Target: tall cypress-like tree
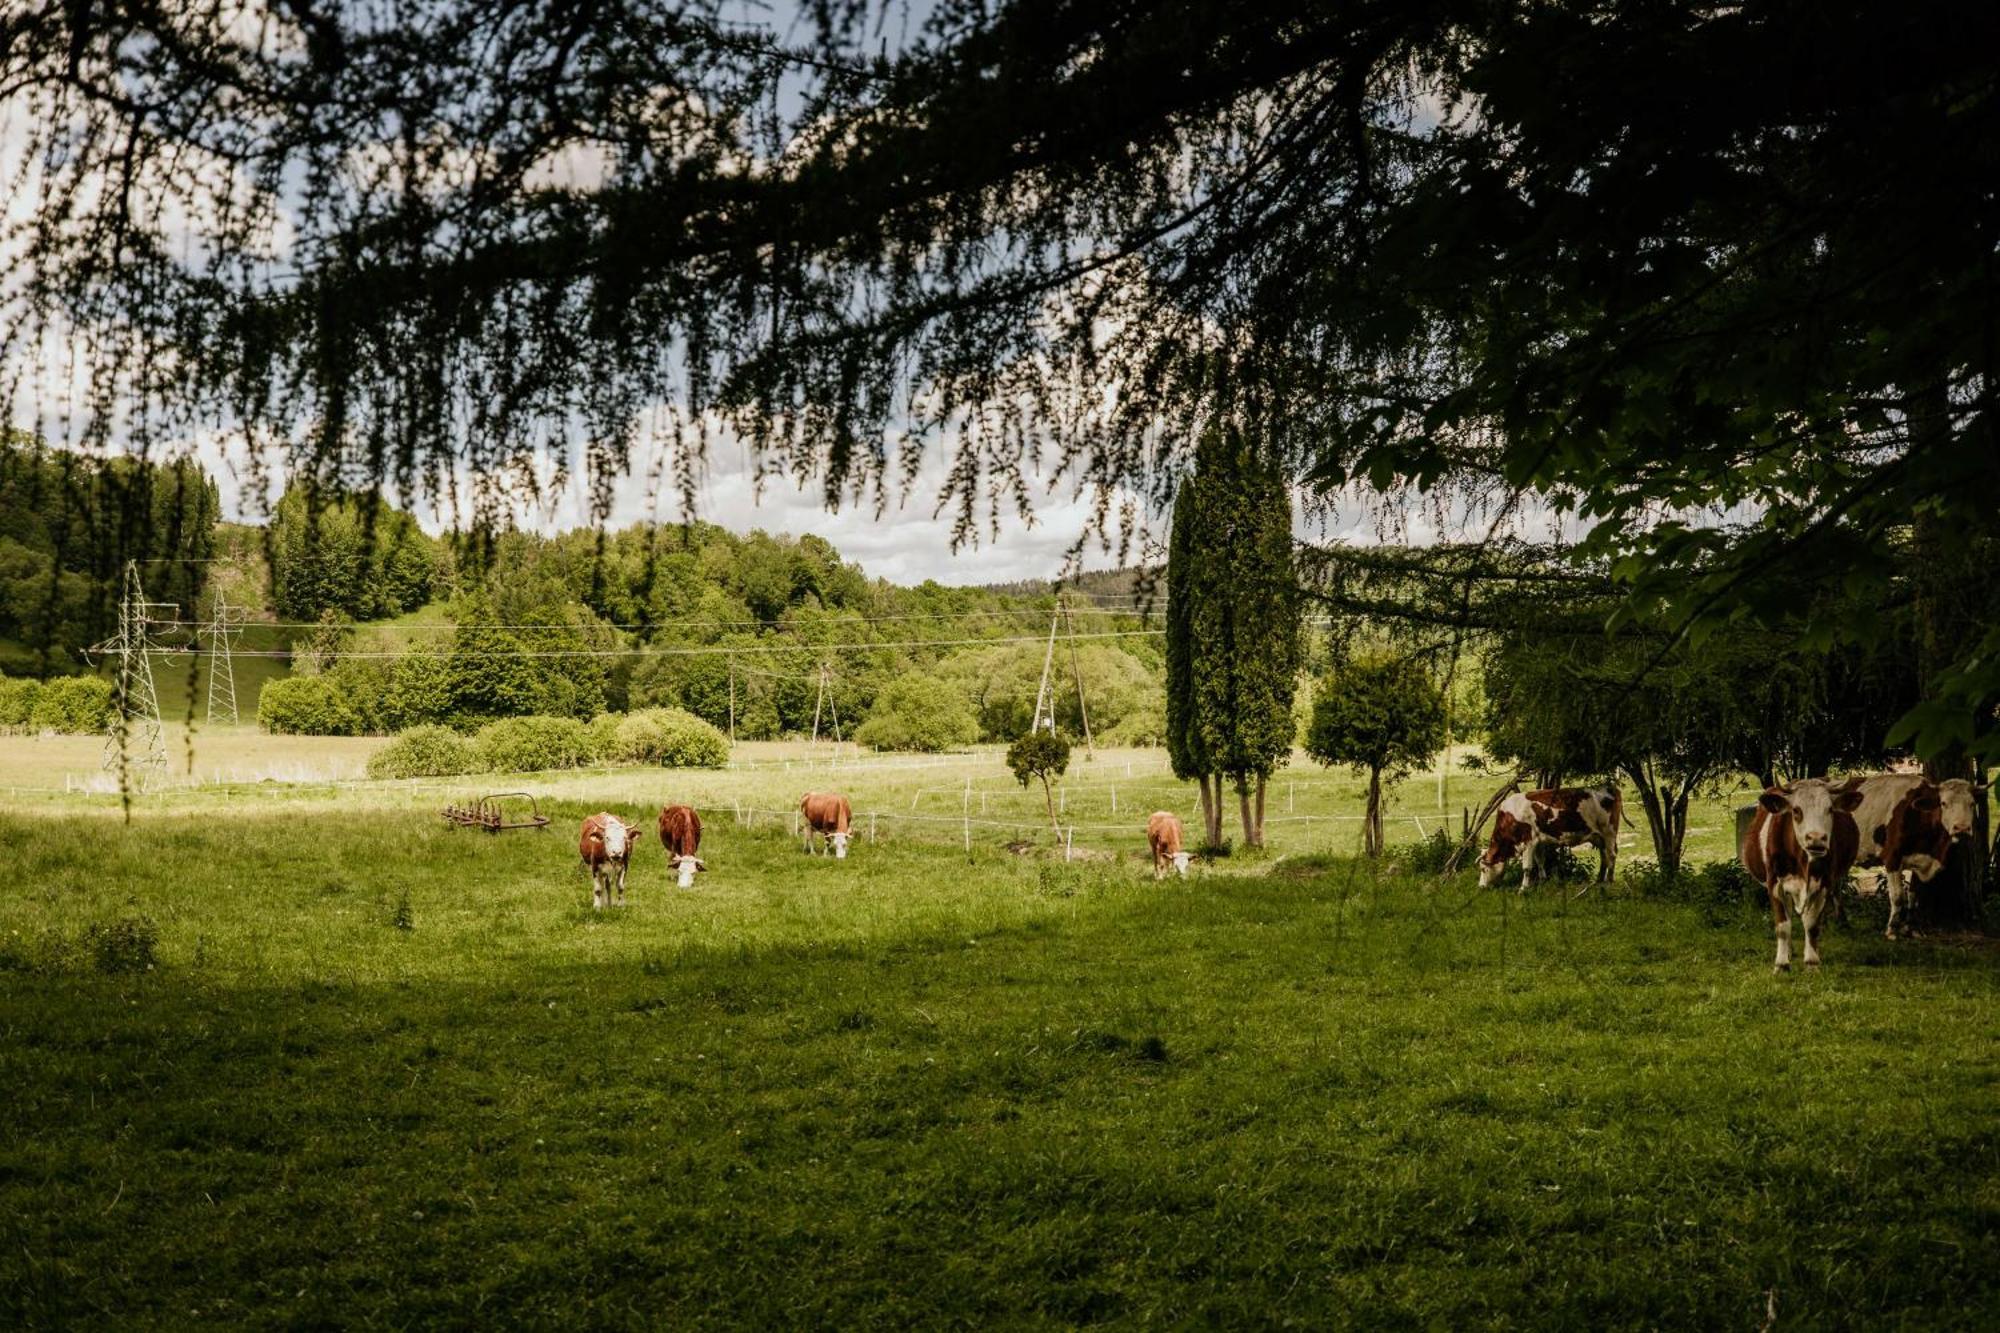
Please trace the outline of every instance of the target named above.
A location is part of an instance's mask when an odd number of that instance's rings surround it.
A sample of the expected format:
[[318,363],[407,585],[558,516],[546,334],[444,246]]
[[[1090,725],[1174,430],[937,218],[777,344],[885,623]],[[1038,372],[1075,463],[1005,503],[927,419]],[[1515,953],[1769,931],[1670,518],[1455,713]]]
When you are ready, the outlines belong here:
[[1292,549],[1290,495],[1280,473],[1234,431],[1215,431],[1197,446],[1196,470],[1177,497],[1169,551],[1168,668],[1168,740],[1176,774],[1200,782],[1208,838],[1220,841],[1222,778],[1230,778],[1237,792],[1246,846],[1262,846],[1265,784],[1271,772],[1288,758],[1295,727],[1292,709],[1300,656],[1299,593]]

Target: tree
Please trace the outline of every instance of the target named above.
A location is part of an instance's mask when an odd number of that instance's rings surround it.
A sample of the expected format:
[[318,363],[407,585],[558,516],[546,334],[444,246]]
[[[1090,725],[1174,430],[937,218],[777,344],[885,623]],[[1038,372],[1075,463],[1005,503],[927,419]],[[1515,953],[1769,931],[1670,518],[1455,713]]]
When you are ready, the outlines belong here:
[[1176,495],[1168,567],[1166,731],[1175,776],[1195,779],[1200,786],[1207,842],[1220,843],[1222,780],[1229,777],[1237,790],[1246,846],[1262,847],[1264,792],[1269,774],[1289,757],[1294,733],[1292,709],[1300,658],[1298,586],[1292,555],[1292,512],[1289,491],[1276,469],[1231,432],[1217,430],[1204,439],[1194,472]]
[[[1233,422],[1322,494],[1491,503],[1504,515],[1524,492],[1584,521],[1581,557],[1617,579],[1630,610],[1713,627],[1784,614],[1764,585],[1778,567],[1868,586],[1912,515],[1954,542],[2000,533],[1990,320],[2000,289],[1982,183],[2000,174],[2000,102],[1990,88],[2000,11],[1956,2],[1755,5],[1241,0],[1095,6],[1019,0],[937,6],[890,47],[879,4],[814,5],[798,39],[711,25],[675,0],[606,0],[581,30],[530,5],[494,27],[478,0],[373,7],[280,6],[254,26],[217,7],[24,2],[0,19],[0,81],[26,103],[12,194],[41,204],[0,285],[28,295],[12,346],[57,334],[93,352],[93,393],[75,429],[94,448],[128,420],[218,418],[289,446],[304,472],[446,489],[474,460],[483,487],[533,489],[544,457],[588,439],[593,498],[608,511],[637,417],[663,403],[703,441],[719,416],[771,474],[818,482],[831,503],[887,496],[924,445],[978,427],[944,492],[969,534],[982,497],[1025,503],[1033,460],[1059,457],[1104,500],[1095,528],[1108,538],[1121,481],[1162,489],[1202,431]],[[2000,655],[1946,634],[1911,735],[1926,753],[2000,754]],[[544,166],[584,154],[609,161],[599,178],[552,187]],[[210,208],[213,172],[175,169],[189,160],[227,162],[241,202]],[[1814,616],[1803,633],[1859,636],[1863,626]]]
[[1347,764],[1367,772],[1369,782],[1364,824],[1365,855],[1379,858],[1384,846],[1381,788],[1385,776],[1394,781],[1431,762],[1444,743],[1445,713],[1443,696],[1422,665],[1401,657],[1375,656],[1349,660],[1322,678],[1316,689],[1306,751],[1323,765]]
[[1486,665],[1489,752],[1527,767],[1570,775],[1617,774],[1635,787],[1660,868],[1670,876],[1680,871],[1690,801],[1696,793],[1736,769],[1738,757],[1753,746],[1766,712],[1771,663],[1759,638],[1716,635],[1697,647],[1672,648],[1653,636],[1594,634],[1572,637],[1526,635],[1501,643]]
[[929,676],[907,676],[892,683],[879,695],[869,716],[855,732],[855,740],[878,749],[938,752],[968,745],[978,738],[979,725],[966,698],[948,682]]
[[1039,779],[1044,791],[1046,808],[1053,829],[1059,837],[1061,830],[1056,814],[1051,782],[1066,771],[1070,755],[1069,742],[1054,731],[1034,730],[1024,734],[1013,742],[1007,751],[1006,762],[1022,786],[1027,787],[1031,779]]

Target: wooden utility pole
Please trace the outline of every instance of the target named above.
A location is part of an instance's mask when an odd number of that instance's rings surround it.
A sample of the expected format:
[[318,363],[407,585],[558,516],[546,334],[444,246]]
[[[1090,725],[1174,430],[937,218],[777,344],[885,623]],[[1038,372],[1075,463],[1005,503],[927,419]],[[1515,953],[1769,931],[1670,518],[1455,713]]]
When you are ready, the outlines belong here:
[[1036,700],[1034,719],[1031,725],[1031,732],[1042,729],[1045,705],[1047,707],[1048,730],[1055,731],[1052,706],[1048,706],[1049,679],[1052,666],[1054,645],[1061,618],[1060,599],[1057,609],[1052,616],[1044,664]]
[[1064,621],[1068,631],[1070,651],[1082,726],[1086,747],[1086,758],[1094,761],[1094,745],[1092,739],[1084,687],[1073,622],[1066,599],[1059,599]]

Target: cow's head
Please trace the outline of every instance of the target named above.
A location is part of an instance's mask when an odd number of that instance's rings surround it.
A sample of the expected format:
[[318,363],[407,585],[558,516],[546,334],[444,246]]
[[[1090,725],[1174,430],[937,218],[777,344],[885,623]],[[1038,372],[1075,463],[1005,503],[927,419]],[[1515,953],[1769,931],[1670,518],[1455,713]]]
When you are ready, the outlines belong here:
[[685,854],[674,858],[678,876],[678,888],[692,888],[695,872],[706,869],[705,863],[692,854]]
[[847,854],[849,836],[849,832],[835,832],[829,835],[833,848],[835,859],[844,859]]
[[1172,860],[1177,874],[1184,878],[1188,872],[1188,868],[1191,858],[1191,853],[1187,851],[1172,852]]
[[1851,812],[1862,802],[1863,794],[1858,785],[1835,789],[1822,779],[1807,779],[1794,784],[1788,789],[1768,789],[1759,798],[1759,804],[1773,817],[1790,817],[1798,843],[1810,861],[1817,862],[1825,858],[1832,848],[1835,812]]
[[627,856],[632,842],[636,842],[637,830],[629,828],[617,817],[609,817],[602,823],[601,834],[606,854],[615,859]]
[[1516,828],[1519,823],[1508,811],[1502,810],[1496,814],[1495,829],[1488,846],[1479,858],[1479,886],[1483,889],[1497,882],[1517,850]]
[[1954,840],[1971,835],[1974,831],[1977,797],[1987,789],[1987,784],[1974,782],[1966,779],[1951,779],[1938,784],[1940,817],[1940,822],[1946,834]]

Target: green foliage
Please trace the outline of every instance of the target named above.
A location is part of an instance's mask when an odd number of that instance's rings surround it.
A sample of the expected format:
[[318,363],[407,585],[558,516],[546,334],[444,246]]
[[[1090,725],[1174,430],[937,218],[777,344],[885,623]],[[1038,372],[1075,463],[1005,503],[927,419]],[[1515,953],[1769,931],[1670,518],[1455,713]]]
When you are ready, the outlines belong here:
[[363,620],[392,616],[416,609],[431,599],[437,560],[435,545],[409,515],[383,505],[322,496],[295,489],[285,492],[272,516],[269,532],[276,606],[284,620],[313,621],[326,615]]
[[594,763],[598,758],[589,728],[582,722],[570,717],[524,716],[498,719],[481,728],[471,742],[484,768],[505,772],[524,772],[581,767]]
[[387,745],[370,756],[366,770],[371,778],[410,778],[454,776],[479,771],[482,762],[479,752],[472,742],[451,729],[435,725],[419,725],[403,731]]
[[1317,685],[1306,748],[1311,757],[1326,765],[1347,765],[1394,780],[1431,762],[1443,743],[1443,703],[1439,691],[1422,664],[1387,656],[1350,659],[1327,674]]
[[397,657],[390,667],[381,706],[385,726],[396,730],[428,724],[444,723],[452,717],[452,681],[449,657],[442,653],[419,648]]
[[323,675],[289,677],[271,681],[260,692],[258,704],[258,723],[268,732],[279,734],[349,736],[363,733],[363,721],[337,677]]
[[1023,787],[1038,778],[1045,784],[1066,771],[1071,751],[1070,743],[1059,734],[1046,730],[1040,730],[1023,734],[1011,744],[1006,753],[1006,764]]
[[40,689],[40,683],[32,679],[14,678],[0,675],[0,728],[12,730],[24,729],[28,726]]
[[1443,828],[1432,830],[1428,836],[1392,849],[1390,855],[1393,863],[1407,873],[1419,875],[1441,875],[1453,854],[1458,848],[1458,840],[1451,837]]
[[159,937],[159,927],[148,917],[123,916],[110,922],[92,924],[84,930],[81,943],[95,970],[103,975],[126,975],[152,971],[156,968]]
[[1197,448],[1195,471],[1176,495],[1168,564],[1166,739],[1175,775],[1185,778],[1220,772],[1237,778],[1266,776],[1287,759],[1294,739],[1293,701],[1301,655],[1298,585],[1292,550],[1290,494],[1276,467],[1233,431],[1209,430]]
[[856,740],[875,749],[934,753],[969,745],[979,738],[980,725],[964,695],[947,681],[931,676],[909,676],[896,681],[879,695],[867,720],[855,731]]
[[660,765],[671,768],[722,768],[729,762],[729,741],[716,727],[681,709],[654,708],[633,712],[619,720],[612,735],[610,756],[620,761]]
[[33,700],[28,719],[29,729],[76,734],[102,733],[111,722],[115,691],[111,682],[97,676],[62,676],[43,681]]

